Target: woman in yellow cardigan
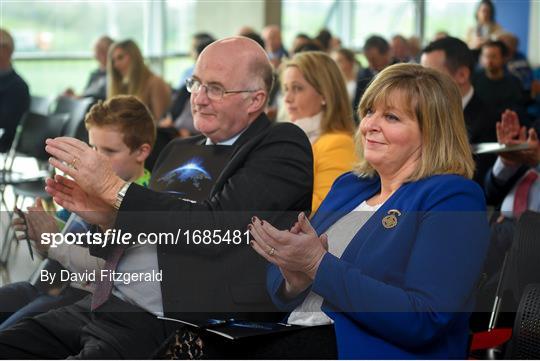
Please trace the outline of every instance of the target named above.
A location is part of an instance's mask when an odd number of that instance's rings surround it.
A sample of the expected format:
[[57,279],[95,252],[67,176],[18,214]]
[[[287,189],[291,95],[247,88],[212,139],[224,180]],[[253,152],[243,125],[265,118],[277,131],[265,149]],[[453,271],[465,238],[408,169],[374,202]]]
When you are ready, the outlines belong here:
[[316,51],[299,53],[284,65],[281,75],[281,81],[286,110],[292,122],[304,130],[312,144],[314,160],[314,187],[312,205],[312,213],[316,211],[330,189],[331,185],[338,176],[349,171],[357,160],[355,155],[353,138],[354,128],[353,116],[348,97],[344,78],[337,65],[326,53]]

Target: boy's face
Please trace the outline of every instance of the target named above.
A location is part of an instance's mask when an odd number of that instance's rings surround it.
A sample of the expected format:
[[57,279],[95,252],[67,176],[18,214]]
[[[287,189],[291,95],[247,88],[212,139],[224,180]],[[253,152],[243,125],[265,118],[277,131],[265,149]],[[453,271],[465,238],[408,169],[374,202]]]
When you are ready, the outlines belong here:
[[147,154],[140,149],[132,150],[123,142],[123,135],[116,126],[99,126],[93,125],[89,130],[89,144],[100,153],[109,158],[112,168],[119,177],[126,181],[133,181],[142,175],[144,163]]

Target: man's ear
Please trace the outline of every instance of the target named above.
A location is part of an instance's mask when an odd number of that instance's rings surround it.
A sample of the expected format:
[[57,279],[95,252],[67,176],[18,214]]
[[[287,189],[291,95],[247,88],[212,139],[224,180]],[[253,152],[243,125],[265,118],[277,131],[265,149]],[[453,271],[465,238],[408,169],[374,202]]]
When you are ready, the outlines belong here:
[[470,77],[471,75],[470,70],[469,68],[465,66],[460,66],[455,73],[454,77],[456,81],[459,85],[462,85],[470,81]]
[[137,161],[143,163],[147,158],[150,154],[152,150],[152,148],[149,143],[144,143],[136,150],[137,154],[136,159]]
[[251,93],[251,95],[249,99],[250,103],[248,109],[248,113],[250,114],[257,113],[264,109],[266,106],[267,101],[268,97],[267,93],[263,90],[258,90],[258,91]]

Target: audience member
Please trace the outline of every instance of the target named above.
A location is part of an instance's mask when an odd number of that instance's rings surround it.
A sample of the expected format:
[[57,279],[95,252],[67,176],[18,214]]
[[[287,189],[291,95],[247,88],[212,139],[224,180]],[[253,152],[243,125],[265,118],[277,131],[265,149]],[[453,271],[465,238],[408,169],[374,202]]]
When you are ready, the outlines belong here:
[[416,36],[412,36],[408,38],[408,40],[409,48],[411,57],[413,62],[416,63],[420,63],[420,59],[422,52],[422,44],[420,38]]
[[510,74],[505,74],[505,59],[508,53],[505,45],[500,41],[488,41],[482,47],[480,61],[483,69],[477,71],[473,79],[473,84],[480,97],[487,106],[494,111],[498,119],[506,108],[516,111],[523,123],[528,124],[527,117],[524,106],[524,102],[523,93],[520,82],[517,78]]
[[4,132],[0,137],[0,153],[7,152],[10,148],[16,132],[16,129],[24,113],[29,109],[30,103],[30,97],[28,85],[17,73],[14,69],[11,59],[15,49],[15,45],[12,37],[7,30],[0,28],[0,129]]
[[[476,308],[480,312],[477,318],[485,328],[488,320],[487,313],[493,304],[498,281],[500,277],[500,272],[506,252],[510,249],[514,236],[517,221],[522,213],[526,210],[540,212],[540,143],[537,138],[540,131],[540,120],[536,124],[536,129],[532,128],[527,131],[525,127],[520,127],[518,116],[514,111],[506,110],[501,117],[501,122],[497,122],[497,139],[500,144],[513,145],[527,143],[529,147],[527,150],[500,153],[493,167],[488,173],[485,180],[485,191],[488,202],[496,205],[499,212],[495,214],[491,235],[489,252],[484,268],[484,272],[487,276],[484,286],[480,289]],[[520,299],[517,294],[513,299],[509,294],[505,299],[505,310],[515,310]],[[498,322],[500,326],[505,323],[511,325],[514,319],[503,318]],[[511,284],[516,280],[510,280]]]
[[[495,204],[499,205],[502,217],[516,220],[525,209],[540,211],[540,181],[539,177],[540,155],[540,143],[537,138],[540,130],[540,121],[536,121],[536,126],[527,130],[524,126],[520,126],[517,113],[506,109],[497,125],[497,141],[502,144],[511,145],[527,143],[529,147],[527,150],[500,153],[486,180],[486,196]],[[520,184],[529,183],[525,192],[519,191]]]
[[348,97],[352,105],[353,98],[356,92],[357,80],[357,75],[360,69],[360,64],[357,60],[354,52],[348,49],[344,48],[340,48],[332,51],[331,55],[333,59],[339,67],[345,79]]
[[356,109],[365,90],[374,76],[392,63],[390,48],[389,44],[382,36],[374,35],[368,38],[365,43],[363,48],[363,52],[368,62],[369,66],[361,70],[358,74],[356,92],[353,103],[353,108],[356,114]]
[[[421,62],[423,66],[435,69],[449,75],[457,85],[461,95],[465,122],[467,130],[469,142],[472,144],[496,141],[495,126],[497,118],[491,111],[489,107],[484,104],[475,88],[471,85],[471,76],[473,72],[473,57],[470,50],[464,42],[456,38],[450,37],[446,37],[435,41],[428,45],[423,51]],[[474,179],[476,182],[483,186],[486,173],[495,161],[495,157],[491,155],[479,155],[475,157],[476,169]]]
[[407,40],[404,36],[398,34],[392,37],[391,42],[391,51],[394,63],[405,63],[412,62],[413,58],[412,60],[409,44]]
[[447,31],[437,31],[434,36],[433,41],[437,40],[450,36]]
[[533,72],[527,59],[518,49],[519,42],[517,37],[510,33],[502,33],[496,38],[506,45],[508,51],[505,60],[506,65],[505,70],[520,80],[522,88],[526,94],[527,97],[530,97],[531,88],[533,80]]
[[190,67],[189,67],[182,73],[181,78],[178,84],[178,89],[185,88],[186,80],[192,76],[195,67],[195,63],[198,57],[204,48],[216,40],[211,34],[205,32],[201,32],[193,35],[192,37],[190,51],[190,55],[194,62]]
[[[198,133],[194,126],[190,102],[189,101],[190,95],[186,87],[186,81],[192,76],[194,69],[194,65],[185,71],[179,84],[179,88],[172,101],[168,116],[163,119],[158,123],[160,127],[165,128],[174,127],[178,132],[179,136],[183,137],[187,137]],[[192,58],[196,61],[203,50],[215,40],[212,36],[206,33],[198,33],[193,36],[191,52]]]
[[266,51],[271,62],[275,69],[278,69],[281,62],[283,58],[287,58],[289,55],[282,42],[281,29],[276,25],[269,25],[264,28],[262,32],[262,37],[264,41]]
[[239,36],[245,36],[245,34],[254,33],[256,33],[255,29],[253,27],[245,25],[245,26],[240,27],[236,33]]
[[[312,194],[313,165],[309,141],[299,128],[291,124],[271,124],[263,112],[272,80],[272,69],[264,50],[252,40],[242,37],[235,37],[214,42],[202,52],[197,62],[192,80],[188,82],[195,124],[203,136],[172,142],[163,153],[153,173],[150,188],[157,187],[161,192],[146,189],[122,180],[114,175],[107,159],[75,139],[63,138],[48,141],[47,149],[53,156],[51,164],[66,172],[74,181],[58,176],[55,181],[49,179],[47,189],[58,203],[75,211],[93,209],[100,212],[82,212],[81,216],[91,223],[106,224],[132,234],[135,240],[140,233],[198,230],[244,230],[253,212],[267,212],[274,222],[286,227],[293,219],[283,211],[309,210]],[[12,328],[0,333],[0,354],[14,358],[35,357],[65,358],[72,354],[80,358],[147,358],[178,326],[155,317],[161,315],[191,319],[193,323],[206,324],[211,319],[228,319],[241,313],[249,319],[277,317],[264,286],[266,264],[245,245],[190,246],[184,238],[176,245],[139,245],[128,248],[122,257],[123,247],[116,245],[104,247],[90,246],[91,253],[99,252],[113,271],[118,264],[118,272],[145,272],[162,269],[162,282],[114,283],[113,297],[107,298],[113,284],[106,278],[97,284],[93,299],[87,297],[78,303],[22,321]],[[199,167],[211,174],[212,185],[205,195],[197,193],[201,183],[186,184],[179,159],[185,159],[193,167],[193,158],[208,154]],[[191,191],[179,198],[169,180],[177,186],[193,187]],[[212,158],[223,168],[211,173]],[[80,192],[86,195],[86,199],[78,199],[73,195]],[[257,311],[265,314],[246,313]]]
[[[90,76],[83,92],[80,96],[83,97],[91,97],[97,99],[105,100],[106,98],[107,85],[106,81],[107,77],[107,56],[109,48],[114,42],[109,36],[101,36],[96,42],[94,46],[94,57],[98,63],[98,68],[91,72]],[[66,96],[77,96],[72,88],[68,88],[63,95]]]
[[111,45],[108,56],[107,73],[107,99],[119,95],[135,95],[148,107],[156,123],[164,116],[171,103],[171,90],[164,80],[152,72],[146,65],[139,48],[133,40],[125,40]]
[[321,29],[317,35],[314,39],[321,47],[323,52],[330,52],[332,49],[332,45],[333,37],[331,33],[328,29]]
[[[295,54],[298,48],[299,49],[305,45],[313,42],[313,40],[306,34],[302,33],[298,33],[293,40],[291,56]],[[318,49],[321,50],[323,49]]]
[[479,50],[488,40],[494,40],[500,33],[504,32],[503,28],[495,21],[495,8],[493,2],[490,0],[483,0],[478,3],[475,15],[475,19],[476,23],[474,27],[469,28],[466,41],[470,49]]
[[[466,135],[458,88],[447,75],[412,64],[397,64],[387,68],[377,75],[366,91],[360,104],[360,130],[357,134],[359,162],[354,171],[338,178],[310,224],[302,212],[290,231],[273,227],[269,221],[255,217],[249,227],[254,240],[252,246],[257,253],[273,264],[268,273],[267,289],[279,309],[289,310],[288,323],[310,327],[260,342],[253,353],[271,358],[376,359],[467,358],[469,338],[468,319],[474,303],[474,296],[488,244],[488,227],[483,191],[471,179],[474,166]],[[273,348],[282,351],[277,355],[264,355],[272,342]],[[285,347],[298,344],[304,347]]]
[[[151,175],[144,167],[145,160],[150,153],[155,137],[155,128],[152,116],[141,102],[132,96],[119,96],[94,105],[86,116],[85,123],[89,133],[90,144],[98,153],[102,154],[108,159],[115,174],[126,181],[131,181],[142,186],[147,187]],[[0,330],[7,329],[23,318],[36,315],[54,309],[75,303],[93,291],[94,283],[74,282],[67,288],[65,282],[57,282],[49,288],[42,282],[40,289],[28,282],[19,282],[0,288],[0,310],[13,313],[5,320],[6,313],[1,321]],[[62,244],[55,247],[40,242],[43,233],[60,233],[58,221],[49,213],[44,210],[41,199],[37,198],[35,206],[29,208],[26,217],[28,229],[21,218],[16,218],[13,223],[18,231],[27,231],[29,237],[37,251],[44,256],[59,263],[70,271],[80,274],[102,269],[104,265],[104,260],[90,255],[87,248],[75,245]],[[62,230],[63,234],[71,233],[75,234],[88,232],[93,227],[73,212]],[[24,233],[20,233],[17,238],[25,239]],[[59,278],[62,271],[58,270],[55,277]],[[46,293],[42,287],[47,287]]]
[[354,124],[350,104],[347,100],[346,90],[344,80],[337,65],[329,56],[322,52],[305,52],[295,55],[290,61],[286,62],[281,77],[285,106],[291,121],[301,128],[307,135],[312,145],[314,162],[314,183],[312,207],[312,212],[316,211],[337,177],[346,172],[350,171],[356,161],[353,142]]

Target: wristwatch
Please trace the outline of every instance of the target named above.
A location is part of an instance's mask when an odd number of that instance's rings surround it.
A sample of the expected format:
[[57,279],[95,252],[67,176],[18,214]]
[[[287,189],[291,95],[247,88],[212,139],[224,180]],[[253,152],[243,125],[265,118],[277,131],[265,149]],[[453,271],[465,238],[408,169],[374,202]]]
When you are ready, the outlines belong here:
[[129,187],[132,183],[133,182],[126,182],[117,193],[116,198],[114,205],[113,205],[116,210],[119,210],[120,207],[124,197]]

